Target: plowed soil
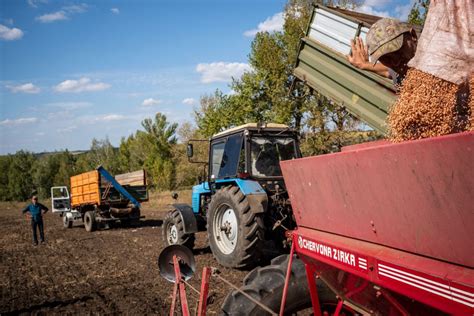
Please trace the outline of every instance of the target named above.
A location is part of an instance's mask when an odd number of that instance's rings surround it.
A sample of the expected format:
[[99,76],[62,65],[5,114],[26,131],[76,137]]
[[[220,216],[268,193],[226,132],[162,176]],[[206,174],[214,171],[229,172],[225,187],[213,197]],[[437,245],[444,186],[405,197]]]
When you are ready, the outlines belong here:
[[[163,315],[168,314],[171,302],[172,284],[160,277],[156,259],[164,247],[161,235],[162,220],[166,213],[166,207],[162,206],[158,207],[152,203],[144,203],[142,213],[146,218],[141,219],[140,224],[129,228],[120,227],[100,230],[92,233],[86,232],[82,224],[76,223],[72,229],[63,228],[61,217],[49,212],[44,216],[46,243],[35,247],[32,243],[30,223],[19,211],[27,203],[0,203],[0,294],[0,315],[55,314],[149,314]],[[239,286],[247,272],[224,268],[218,265],[207,247],[205,233],[199,233],[194,251],[197,267],[196,273],[190,282],[196,289],[200,289],[200,274],[203,266],[217,267],[226,279]],[[218,314],[223,300],[230,288],[216,278],[212,278],[210,288],[213,303],[209,306],[208,314]],[[197,306],[197,295],[188,288],[188,300],[192,315]]]

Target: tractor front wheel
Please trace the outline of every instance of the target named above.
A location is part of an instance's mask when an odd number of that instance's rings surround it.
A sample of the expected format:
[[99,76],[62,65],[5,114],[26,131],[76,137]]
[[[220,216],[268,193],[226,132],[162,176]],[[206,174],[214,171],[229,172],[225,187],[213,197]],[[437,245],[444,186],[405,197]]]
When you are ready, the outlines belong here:
[[247,268],[252,267],[258,264],[262,256],[262,245],[264,237],[264,231],[262,215],[252,212],[249,202],[245,195],[235,186],[228,186],[219,190],[212,198],[207,216],[207,227],[210,247],[214,256],[221,265],[234,268]]
[[166,216],[163,222],[162,229],[163,235],[163,239],[166,246],[173,245],[177,244],[185,246],[191,249],[193,249],[195,241],[195,236],[193,233],[189,234],[184,234],[184,224],[180,214],[178,210],[171,210]]

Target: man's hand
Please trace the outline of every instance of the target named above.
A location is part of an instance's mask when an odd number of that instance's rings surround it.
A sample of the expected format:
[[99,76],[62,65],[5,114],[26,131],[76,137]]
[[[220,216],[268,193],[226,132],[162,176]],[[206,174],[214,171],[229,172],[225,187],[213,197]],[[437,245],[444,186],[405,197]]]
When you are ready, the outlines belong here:
[[351,45],[352,53],[351,55],[347,55],[346,57],[351,64],[356,67],[360,69],[367,69],[367,67],[371,65],[370,64],[368,54],[368,49],[366,45],[364,45],[363,40],[359,37],[358,37],[353,41],[351,41]]
[[352,54],[346,56],[347,60],[354,66],[358,68],[363,70],[367,70],[378,74],[385,77],[390,78],[390,75],[387,67],[378,62],[374,65],[369,61],[368,50],[367,45],[364,45],[363,40],[358,37],[353,41],[351,41]]

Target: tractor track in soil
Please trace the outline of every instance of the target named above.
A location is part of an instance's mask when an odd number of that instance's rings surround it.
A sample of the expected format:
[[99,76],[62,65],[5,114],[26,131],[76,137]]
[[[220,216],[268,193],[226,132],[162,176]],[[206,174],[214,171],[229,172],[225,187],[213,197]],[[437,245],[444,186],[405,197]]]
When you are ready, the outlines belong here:
[[[26,203],[0,203],[0,225],[2,229],[0,236],[0,315],[83,314],[147,314],[162,315],[169,314],[172,290],[172,284],[161,278],[156,263],[158,255],[164,247],[162,240],[161,227],[162,221],[166,214],[165,207],[158,210],[144,202],[142,213],[145,217],[135,227],[103,229],[92,233],[86,232],[82,224],[76,224],[70,229],[63,228],[60,216],[47,213],[44,218],[46,242],[36,247],[32,245],[30,223],[20,212]],[[218,265],[207,246],[205,233],[198,233],[194,252],[197,265],[196,274],[189,282],[196,288],[200,288],[201,269],[205,266],[217,267],[225,278],[239,287],[247,272],[225,268]],[[208,315],[218,314],[222,303],[230,289],[227,285],[216,278],[211,278],[210,292],[213,302],[208,309]],[[188,289],[188,301],[192,315],[197,306],[197,295]]]

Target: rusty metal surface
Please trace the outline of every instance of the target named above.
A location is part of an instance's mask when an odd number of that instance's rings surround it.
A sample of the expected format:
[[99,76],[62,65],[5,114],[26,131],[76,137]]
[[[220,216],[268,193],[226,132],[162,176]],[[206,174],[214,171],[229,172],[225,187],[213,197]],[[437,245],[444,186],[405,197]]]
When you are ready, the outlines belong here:
[[395,144],[388,144],[337,153],[281,162],[281,165],[298,226],[319,230],[387,246],[473,268],[474,264],[474,245],[473,241],[474,221],[474,131],[452,135]]

